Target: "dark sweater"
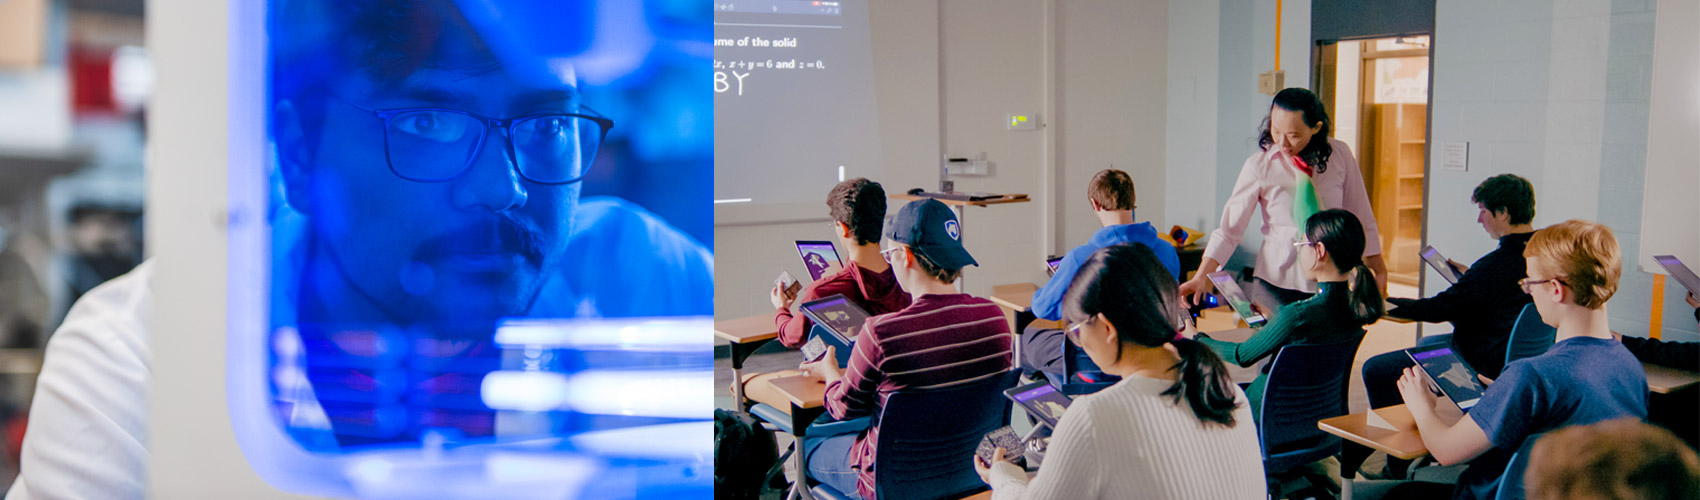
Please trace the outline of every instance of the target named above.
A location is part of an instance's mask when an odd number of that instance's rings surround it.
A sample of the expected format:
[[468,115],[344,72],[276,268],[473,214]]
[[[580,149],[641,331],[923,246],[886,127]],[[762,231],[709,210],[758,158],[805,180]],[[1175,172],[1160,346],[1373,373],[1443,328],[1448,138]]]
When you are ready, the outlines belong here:
[[1621,340],[1623,345],[1640,361],[1656,365],[1691,371],[1700,371],[1700,342],[1668,342],[1656,339],[1627,336],[1623,336]]
[[[1317,294],[1308,299],[1283,306],[1273,321],[1242,343],[1229,342],[1211,338],[1206,334],[1200,334],[1197,339],[1219,353],[1226,362],[1246,367],[1288,345],[1327,344],[1362,339],[1365,332],[1364,327],[1351,312],[1349,286],[1344,282],[1321,282]],[[1258,410],[1267,374],[1267,365],[1265,371],[1246,391],[1254,412]]]
[[1518,281],[1526,276],[1526,263],[1522,254],[1533,232],[1501,236],[1499,247],[1480,258],[1461,276],[1458,282],[1433,297],[1422,299],[1391,298],[1387,300],[1395,306],[1388,314],[1419,321],[1452,323],[1454,329],[1451,342],[1464,360],[1481,373],[1495,379],[1503,368],[1509,336],[1519,313],[1532,299],[1519,288]]

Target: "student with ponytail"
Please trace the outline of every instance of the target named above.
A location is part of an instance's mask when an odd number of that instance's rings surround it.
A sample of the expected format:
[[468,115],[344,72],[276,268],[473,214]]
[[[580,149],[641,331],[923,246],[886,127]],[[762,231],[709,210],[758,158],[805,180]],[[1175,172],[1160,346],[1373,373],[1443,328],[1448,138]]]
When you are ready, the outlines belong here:
[[[1318,282],[1320,293],[1310,298],[1283,306],[1273,320],[1244,343],[1227,342],[1210,338],[1207,334],[1199,334],[1198,340],[1214,349],[1226,360],[1241,366],[1249,366],[1287,345],[1302,344],[1325,344],[1360,340],[1365,333],[1364,326],[1377,321],[1384,313],[1383,302],[1376,280],[1363,258],[1366,240],[1363,226],[1352,212],[1331,208],[1308,217],[1303,239],[1293,244],[1297,253],[1297,264],[1308,279]],[[1267,377],[1267,372],[1248,388],[1247,393],[1252,403],[1253,413],[1257,411]]]
[[1150,248],[1139,244],[1104,247],[1088,257],[1064,293],[1062,314],[1068,326],[1064,333],[1107,372],[1121,376],[1122,380],[1103,390],[1074,400],[1054,431],[1040,473],[1030,481],[1024,470],[1000,458],[1013,449],[997,452],[991,465],[975,461],[975,467],[993,489],[993,500],[1025,498],[1164,499],[1262,498],[1265,488],[1255,428],[1245,395],[1229,378],[1222,360],[1210,348],[1176,335],[1179,319],[1187,313],[1180,305],[1176,285]]

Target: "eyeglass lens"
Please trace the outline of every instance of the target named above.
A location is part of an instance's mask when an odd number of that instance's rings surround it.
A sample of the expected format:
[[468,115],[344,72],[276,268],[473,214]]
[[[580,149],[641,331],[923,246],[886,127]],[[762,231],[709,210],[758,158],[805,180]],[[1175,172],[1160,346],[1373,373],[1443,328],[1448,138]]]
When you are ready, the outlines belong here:
[[[402,177],[423,181],[443,181],[457,177],[469,166],[486,137],[488,124],[484,120],[465,113],[443,110],[415,110],[399,113],[389,118],[387,125],[387,151],[391,167]],[[530,181],[542,183],[563,183],[578,180],[594,157],[603,136],[602,125],[589,118],[569,115],[545,115],[518,121],[511,126],[514,160],[521,175]]]

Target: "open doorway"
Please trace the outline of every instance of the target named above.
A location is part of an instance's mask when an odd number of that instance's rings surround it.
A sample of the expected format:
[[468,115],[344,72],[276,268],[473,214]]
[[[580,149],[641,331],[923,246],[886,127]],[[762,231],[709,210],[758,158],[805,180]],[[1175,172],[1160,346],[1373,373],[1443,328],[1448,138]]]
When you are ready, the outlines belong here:
[[1426,195],[1425,162],[1428,139],[1429,73],[1430,37],[1423,35],[1344,41],[1320,47],[1316,73],[1320,97],[1330,104],[1335,123],[1334,137],[1349,144],[1358,160],[1380,232],[1382,246],[1391,284],[1415,287],[1419,285]]

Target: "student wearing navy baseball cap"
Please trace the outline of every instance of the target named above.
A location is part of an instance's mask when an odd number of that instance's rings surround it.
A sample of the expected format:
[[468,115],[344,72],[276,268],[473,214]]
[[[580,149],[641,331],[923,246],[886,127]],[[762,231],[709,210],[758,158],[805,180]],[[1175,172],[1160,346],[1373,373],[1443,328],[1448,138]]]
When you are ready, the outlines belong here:
[[[893,259],[888,255],[901,247],[906,247],[923,258],[928,266],[922,268],[948,284],[952,284],[962,268],[978,264],[962,245],[960,225],[953,211],[942,203],[931,198],[907,203],[900,210],[886,232],[887,239],[898,244],[886,250],[888,261]],[[941,272],[949,272],[948,277],[930,272],[935,269]]]
[[[953,212],[941,202],[930,199],[906,203],[886,229],[886,249],[881,251],[903,289],[913,297],[912,305],[896,312],[870,318],[853,345],[849,365],[841,370],[831,349],[820,361],[801,366],[806,375],[826,381],[825,407],[834,419],[846,419],[876,414],[890,393],[900,390],[956,386],[998,376],[1013,368],[1012,334],[1000,308],[990,301],[958,292],[953,285],[963,267],[978,264],[962,245],[960,225]],[[882,422],[859,434],[804,439],[803,446],[809,453],[808,475],[831,488],[867,499],[876,498],[873,481],[877,473],[875,445],[880,427],[890,422]]]

